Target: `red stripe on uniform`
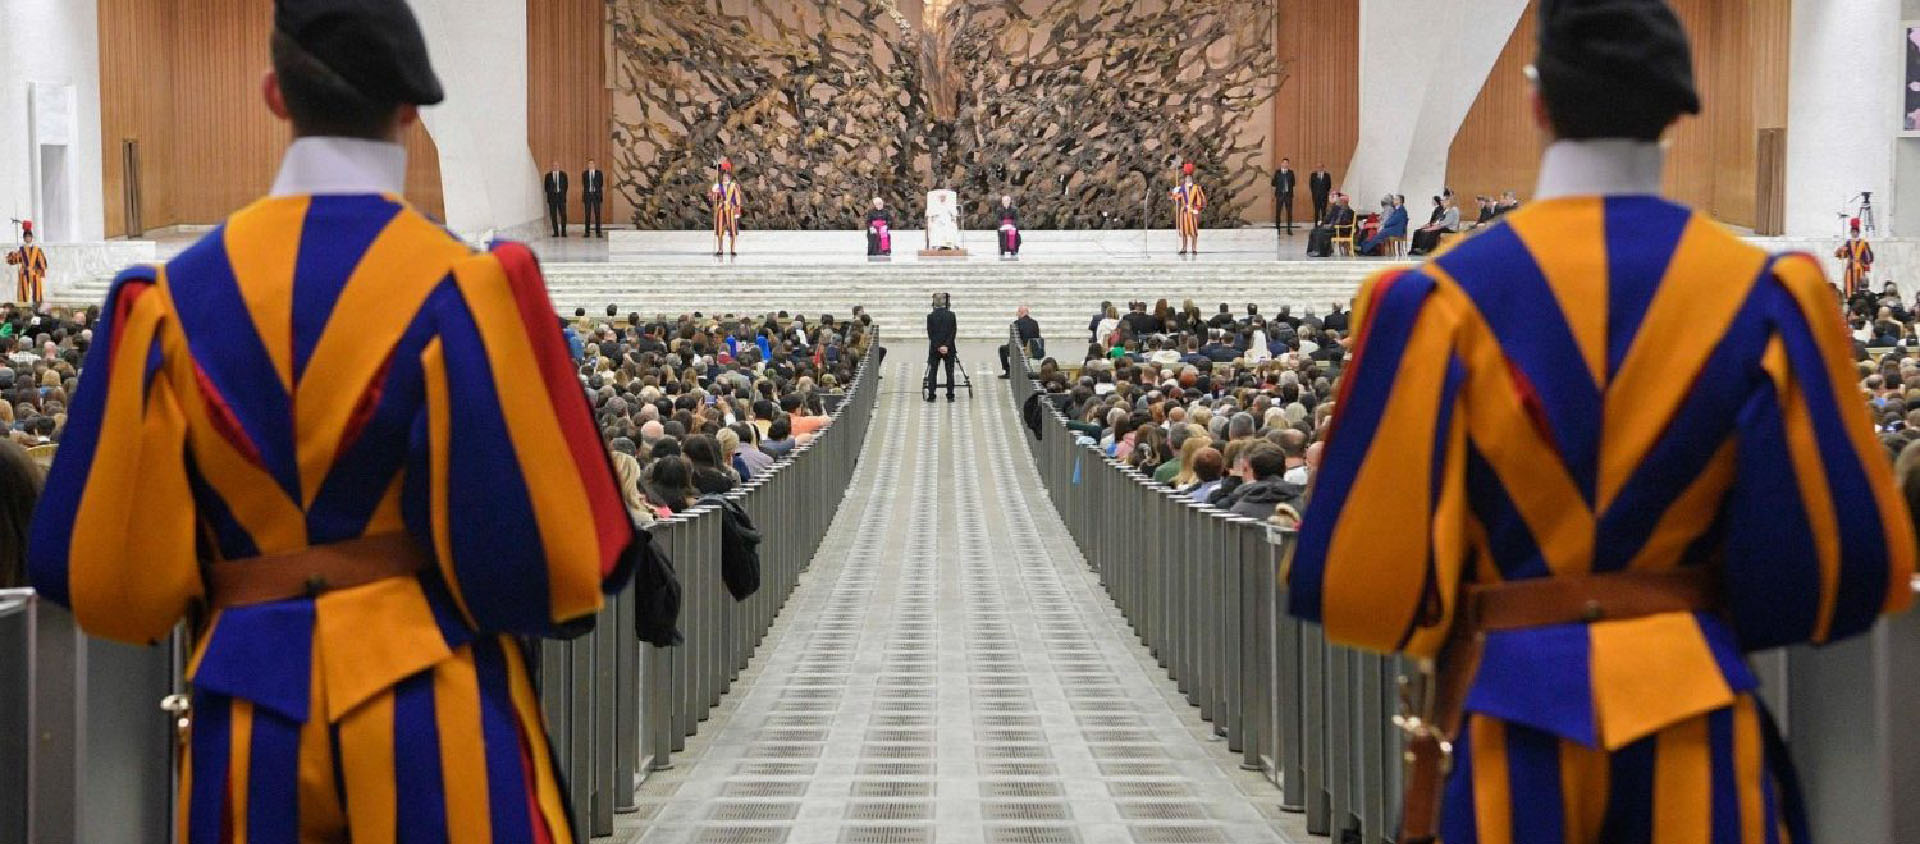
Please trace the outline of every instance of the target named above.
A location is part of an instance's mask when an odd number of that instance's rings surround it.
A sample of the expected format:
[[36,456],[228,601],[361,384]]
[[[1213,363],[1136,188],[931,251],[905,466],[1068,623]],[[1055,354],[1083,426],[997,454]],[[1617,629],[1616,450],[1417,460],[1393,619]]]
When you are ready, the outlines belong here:
[[632,540],[632,526],[614,479],[610,463],[564,342],[555,324],[557,319],[534,254],[522,243],[502,242],[495,245],[492,254],[501,262],[528,334],[540,370],[552,394],[556,415],[592,508],[601,553],[600,568],[603,577],[612,575],[618,558]]

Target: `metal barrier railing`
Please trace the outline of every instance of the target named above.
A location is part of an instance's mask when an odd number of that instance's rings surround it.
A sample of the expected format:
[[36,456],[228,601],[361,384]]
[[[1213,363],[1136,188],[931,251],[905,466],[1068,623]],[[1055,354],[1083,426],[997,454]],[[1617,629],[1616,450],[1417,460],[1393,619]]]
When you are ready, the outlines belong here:
[[833,411],[834,421],[815,438],[765,473],[724,496],[738,503],[769,540],[760,545],[761,583],[757,593],[736,603],[723,585],[721,569],[722,518],[713,504],[700,504],[652,526],[653,538],[673,561],[682,585],[681,647],[657,648],[636,642],[630,589],[610,599],[592,633],[572,641],[542,643],[540,678],[541,697],[557,759],[568,780],[575,828],[597,836],[612,835],[614,814],[634,809],[635,786],[648,772],[670,767],[671,754],[681,750],[744,669],[820,545],[854,473],[877,401],[878,355],[869,354]]
[[[1145,644],[1248,769],[1261,771],[1280,788],[1282,809],[1304,813],[1308,831],[1323,836],[1355,831],[1364,842],[1391,842],[1398,818],[1403,744],[1390,719],[1398,707],[1397,679],[1404,667],[1399,659],[1328,644],[1319,626],[1288,617],[1280,571],[1295,538],[1293,532],[1191,502],[1079,440],[1053,402],[1042,397],[1042,438],[1025,437],[1045,490],[1079,549]],[[1920,613],[1911,613],[1881,623],[1871,634],[1830,648],[1766,652],[1752,657],[1800,772],[1817,841],[1920,842],[1920,730],[1920,720],[1906,711],[1920,696]],[[1039,390],[1017,338],[1010,338],[1010,381],[1016,412]]]
[[[666,768],[744,668],[821,543],[854,473],[877,401],[878,354],[869,354],[832,410],[833,421],[812,441],[726,497],[737,501],[768,539],[758,548],[762,565],[760,591],[736,603],[721,582],[721,518],[708,503],[654,525],[651,533],[674,562],[683,587],[682,646],[663,650],[637,642],[631,589],[610,597],[592,632],[569,642],[539,642],[537,682],[554,752],[568,788],[574,829],[595,836],[611,835],[614,814],[635,809],[635,786],[650,771]],[[89,844],[167,844],[174,836],[176,741],[171,723],[155,704],[180,688],[188,642],[180,632],[159,648],[135,648],[85,636],[65,609],[38,601],[32,589],[0,589],[0,842],[85,842]]]

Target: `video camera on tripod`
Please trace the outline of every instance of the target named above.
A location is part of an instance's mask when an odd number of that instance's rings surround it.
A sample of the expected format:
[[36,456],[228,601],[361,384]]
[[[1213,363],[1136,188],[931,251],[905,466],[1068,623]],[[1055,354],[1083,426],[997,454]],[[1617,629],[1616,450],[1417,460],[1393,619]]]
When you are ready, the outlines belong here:
[[1877,223],[1872,202],[1872,191],[1863,191],[1844,200],[1838,214],[1842,239],[1850,237],[1856,222],[1863,236],[1873,236],[1877,234]]

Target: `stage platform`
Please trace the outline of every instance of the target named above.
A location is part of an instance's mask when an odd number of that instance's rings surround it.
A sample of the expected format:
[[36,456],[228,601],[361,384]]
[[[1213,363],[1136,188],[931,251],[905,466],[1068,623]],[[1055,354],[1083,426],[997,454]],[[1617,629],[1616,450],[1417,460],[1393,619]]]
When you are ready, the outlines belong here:
[[[863,305],[898,338],[919,335],[932,292],[951,292],[963,339],[1000,341],[1017,306],[1030,306],[1057,355],[1083,353],[1087,324],[1101,300],[1167,299],[1176,306],[1190,297],[1209,315],[1224,301],[1238,314],[1251,301],[1270,314],[1283,305],[1324,313],[1333,302],[1346,303],[1366,276],[1396,264],[1382,259],[1312,258],[1305,255],[1306,234],[1251,228],[1202,231],[1198,256],[1177,256],[1178,237],[1172,230],[1028,231],[1018,260],[998,258],[995,231],[965,231],[966,258],[919,258],[920,231],[896,231],[896,255],[887,261],[866,258],[863,231],[743,231],[739,257],[713,257],[711,232],[609,230],[607,238],[542,238],[529,243],[543,261],[555,303],[564,314],[580,307],[599,315],[612,303],[622,314],[761,313],[772,310],[845,316],[855,304]],[[79,304],[101,302],[114,267],[125,261],[167,259],[198,237],[198,231],[180,231],[145,244],[123,242],[83,263],[91,277],[67,280],[54,290],[59,302]],[[1920,241],[1885,239],[1875,242],[1882,278],[1907,279],[1920,270]],[[1802,250],[1823,256],[1833,278],[1840,269],[1831,257],[1835,241],[1818,238],[1752,238],[1769,251]]]
[[[1092,261],[1191,261],[1212,263],[1261,262],[1305,257],[1306,229],[1289,236],[1269,228],[1204,230],[1201,234],[1199,256],[1178,256],[1179,240],[1175,230],[1023,231],[1021,263],[1072,263]],[[865,231],[742,231],[739,239],[739,256],[727,260],[746,265],[785,264],[849,265],[876,262],[867,256]],[[713,260],[713,237],[710,231],[617,231],[609,231],[605,240],[607,261],[625,263],[695,263]],[[920,258],[916,254],[925,244],[924,231],[895,230],[893,256],[878,263],[907,263],[998,262],[998,233],[992,230],[964,231],[961,240],[970,257]],[[565,244],[573,238],[553,242]]]
[[[1056,354],[1071,356],[1084,352],[1088,322],[1102,300],[1167,299],[1175,306],[1190,297],[1209,315],[1224,301],[1238,314],[1251,301],[1270,314],[1283,305],[1325,313],[1334,302],[1346,303],[1363,278],[1394,263],[1376,259],[1307,259],[1304,232],[1289,236],[1270,229],[1205,230],[1197,256],[1176,256],[1178,241],[1174,231],[1027,232],[1019,259],[997,258],[994,231],[965,232],[969,258],[921,259],[913,255],[922,241],[919,232],[896,232],[896,255],[890,260],[867,260],[863,232],[742,232],[740,257],[713,258],[710,233],[609,231],[607,239],[540,239],[530,243],[541,259],[555,305],[566,315],[580,307],[597,316],[612,303],[621,314],[762,313],[772,310],[845,317],[856,304],[865,306],[899,343],[921,334],[932,293],[944,290],[952,295],[963,339],[1001,341],[1017,307],[1029,306]],[[96,302],[104,298],[107,277],[75,285],[69,300]],[[185,235],[160,242],[163,261],[192,240]]]
[[[1325,313],[1334,302],[1345,304],[1365,277],[1394,263],[1370,259],[1307,259],[1304,233],[1290,236],[1267,229],[1203,231],[1200,255],[1178,256],[1174,231],[1027,232],[1019,259],[998,258],[995,231],[965,232],[963,243],[972,255],[964,258],[921,258],[913,254],[923,242],[918,232],[896,232],[895,257],[879,260],[866,258],[863,232],[742,232],[740,257],[713,257],[709,232],[609,232],[606,262],[563,260],[544,264],[555,301],[564,313],[581,306],[598,315],[611,303],[622,312],[757,312],[772,308],[845,316],[855,304],[863,305],[896,336],[919,336],[934,291],[950,292],[963,339],[1001,340],[1019,305],[1029,306],[1056,354],[1077,355],[1084,351],[1087,324],[1102,300],[1167,299],[1176,306],[1190,297],[1209,315],[1224,301],[1238,314],[1251,302],[1270,314],[1283,305]],[[578,254],[579,246],[552,251]]]

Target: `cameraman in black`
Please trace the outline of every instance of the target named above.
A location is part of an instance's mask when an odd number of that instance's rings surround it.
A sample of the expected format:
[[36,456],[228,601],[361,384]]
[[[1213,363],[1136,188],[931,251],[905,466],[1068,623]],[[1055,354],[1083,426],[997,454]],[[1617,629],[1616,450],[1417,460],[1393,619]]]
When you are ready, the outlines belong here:
[[929,346],[927,370],[924,383],[926,401],[934,401],[937,384],[935,364],[943,361],[945,366],[947,398],[949,402],[955,401],[955,388],[954,373],[957,354],[957,319],[949,309],[950,295],[941,291],[933,296],[933,309],[927,318],[927,331]]

